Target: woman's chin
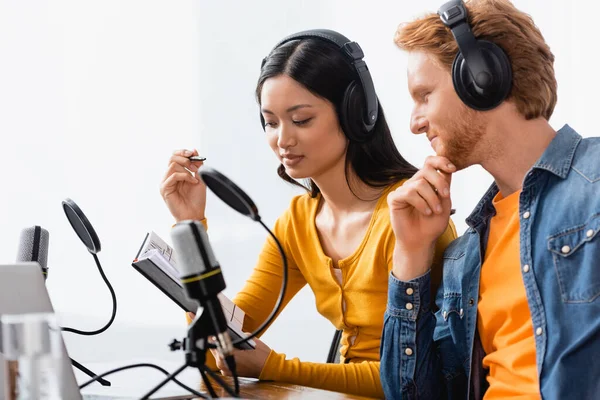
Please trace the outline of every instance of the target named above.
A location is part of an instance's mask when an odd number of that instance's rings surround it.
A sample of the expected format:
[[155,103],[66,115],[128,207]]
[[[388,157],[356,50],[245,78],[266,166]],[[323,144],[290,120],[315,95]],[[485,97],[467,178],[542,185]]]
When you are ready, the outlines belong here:
[[293,168],[286,168],[285,171],[287,174],[289,176],[294,179],[306,179],[310,177],[310,176],[303,172],[297,169]]

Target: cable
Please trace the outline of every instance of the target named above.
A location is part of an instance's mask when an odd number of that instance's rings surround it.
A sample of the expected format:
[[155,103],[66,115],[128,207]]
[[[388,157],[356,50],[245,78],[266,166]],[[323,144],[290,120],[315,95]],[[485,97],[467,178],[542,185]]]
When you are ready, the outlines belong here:
[[[167,375],[169,375],[169,372],[157,365],[148,363],[139,363],[137,364],[133,364],[113,369],[105,372],[85,382],[79,386],[80,390],[84,388],[90,384],[103,377],[111,374],[125,370],[140,367],[148,367],[156,369],[162,372]],[[201,393],[189,387],[176,379],[172,378],[171,380],[178,385],[196,396],[201,397],[199,398],[207,399],[207,397]]]
[[[95,377],[97,374],[94,372],[90,370],[75,360],[73,358],[69,357],[72,365],[87,375],[91,378]],[[98,383],[99,383],[103,386],[111,386],[110,382],[102,378],[97,378]]]
[[288,275],[288,270],[287,259],[283,249],[279,241],[272,231],[265,225],[258,215],[257,220],[269,233],[276,243],[283,261],[283,276],[281,290],[274,309],[264,322],[253,332],[247,337],[234,341],[232,345],[237,346],[247,342],[251,339],[262,333],[275,317],[281,308],[287,287]]
[[82,331],[75,329],[66,327],[62,327],[61,330],[67,332],[83,335],[90,336],[99,334],[105,331],[113,322],[116,316],[117,308],[117,302],[115,292],[103,271],[98,258],[96,254],[92,253],[92,257],[93,256],[101,276],[108,287],[112,298],[113,306],[112,316],[108,322],[105,326],[97,330],[93,331]]
[[167,383],[171,380],[173,379],[182,371],[188,366],[187,362],[181,366],[175,371],[170,374],[168,374],[166,378],[144,395],[140,400],[148,400],[152,394],[153,394],[159,390]]

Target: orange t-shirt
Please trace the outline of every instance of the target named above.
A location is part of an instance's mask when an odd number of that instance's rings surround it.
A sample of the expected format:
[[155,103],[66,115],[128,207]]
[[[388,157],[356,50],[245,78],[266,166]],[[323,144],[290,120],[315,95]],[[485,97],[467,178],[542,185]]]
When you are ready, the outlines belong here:
[[522,277],[523,270],[520,264],[519,225],[519,200],[520,190],[504,198],[498,193],[492,202],[497,212],[490,222],[488,242],[481,274],[477,325],[482,344],[486,354],[483,360],[483,367],[489,369],[487,380],[490,386],[485,395],[485,400],[510,398],[529,399],[540,399],[533,327],[524,284]]

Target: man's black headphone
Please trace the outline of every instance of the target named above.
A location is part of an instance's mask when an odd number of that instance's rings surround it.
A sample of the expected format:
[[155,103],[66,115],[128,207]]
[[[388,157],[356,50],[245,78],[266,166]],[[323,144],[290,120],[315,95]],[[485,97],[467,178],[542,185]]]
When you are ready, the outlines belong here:
[[[359,142],[367,141],[376,123],[378,114],[378,100],[375,91],[372,78],[370,74],[367,65],[363,59],[364,54],[358,43],[350,41],[348,38],[337,32],[331,30],[321,29],[301,31],[300,32],[287,36],[276,45],[273,50],[286,43],[295,40],[310,38],[320,39],[336,45],[356,71],[361,86],[363,90],[365,101],[363,120],[364,129],[359,132],[344,125],[348,119],[349,108],[357,83],[356,81],[352,81],[346,89],[340,111],[344,115],[340,115],[339,118],[342,124],[342,128],[349,139]],[[261,68],[265,66],[268,56],[262,60]]]
[[458,52],[454,60],[451,73],[454,87],[458,95],[465,104],[473,109],[483,111],[491,109],[499,105],[508,95],[512,86],[512,71],[510,62],[505,52],[498,46],[492,42],[476,39],[472,32],[467,19],[467,10],[462,0],[452,0],[441,6],[438,13],[443,23],[450,28],[459,48]]

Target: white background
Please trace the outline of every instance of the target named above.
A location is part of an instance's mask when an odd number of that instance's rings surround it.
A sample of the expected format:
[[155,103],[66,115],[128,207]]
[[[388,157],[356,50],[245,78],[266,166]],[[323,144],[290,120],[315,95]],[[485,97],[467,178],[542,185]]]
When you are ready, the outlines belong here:
[[[76,201],[92,223],[103,245],[99,257],[118,295],[119,309],[115,324],[102,336],[81,338],[65,333],[73,357],[84,362],[127,359],[149,356],[183,361],[183,354],[169,354],[165,344],[186,332],[183,313],[130,266],[147,230],[154,230],[170,242],[169,229],[173,222],[159,194],[159,184],[173,149],[197,147],[211,165],[239,184],[254,199],[265,222],[271,225],[297,192],[275,176],[277,163],[264,139],[253,94],[261,60],[284,35],[309,28],[331,28],[360,43],[401,154],[418,166],[432,152],[425,138],[410,134],[408,127],[412,104],[406,89],[406,57],[391,41],[398,23],[438,8],[439,1],[354,1],[342,0],[266,1],[112,0],[96,1],[66,0],[38,1],[0,0],[0,265],[15,261],[20,230],[35,223],[50,231],[49,276],[47,283],[53,303],[64,324],[82,329],[97,329],[110,315],[110,297],[89,254],[73,232],[63,213],[61,201],[68,197]],[[559,101],[551,123],[556,130],[567,122],[584,136],[596,136],[597,97],[600,86],[595,58],[598,4],[587,2],[585,10],[577,2],[518,0],[515,5],[533,15],[556,57],[555,69],[559,85]],[[231,210],[210,193],[208,201],[209,234],[225,273],[228,296],[234,296],[251,272],[266,234],[261,227]],[[324,361],[334,328],[316,312],[313,294],[305,288],[263,338],[274,350],[309,361]],[[461,233],[465,228],[464,219],[491,182],[490,176],[479,168],[472,168],[455,176],[452,196],[457,212],[454,220]]]

